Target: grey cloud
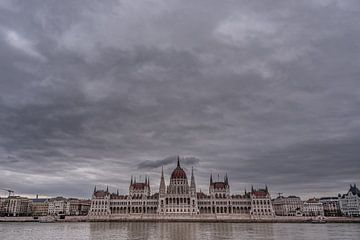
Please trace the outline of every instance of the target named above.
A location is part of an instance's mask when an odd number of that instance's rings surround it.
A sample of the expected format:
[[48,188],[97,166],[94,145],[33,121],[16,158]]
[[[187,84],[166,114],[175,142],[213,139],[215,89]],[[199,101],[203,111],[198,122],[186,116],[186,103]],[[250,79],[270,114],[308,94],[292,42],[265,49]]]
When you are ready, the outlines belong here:
[[[335,194],[343,190],[350,183],[358,181],[358,148],[360,118],[359,69],[360,33],[358,27],[360,6],[358,1],[328,1],[323,0],[301,1],[193,1],[189,3],[177,0],[165,1],[152,0],[144,3],[132,1],[31,1],[5,1],[0,4],[0,150],[0,182],[20,193],[37,193],[49,195],[64,195],[89,196],[94,185],[126,191],[130,175],[149,175],[152,180],[152,189],[156,189],[160,173],[158,167],[164,164],[167,177],[176,163],[175,157],[161,158],[178,154],[184,158],[185,168],[194,165],[197,184],[201,189],[207,189],[209,173],[229,174],[232,191],[243,191],[246,186],[268,184],[273,192],[286,191],[301,195],[321,193]],[[9,43],[6,32],[16,33],[26,43],[17,48]]]
[[[178,156],[170,156],[161,160],[157,160],[153,161],[150,160],[141,162],[137,165],[138,168],[143,169],[154,169],[159,167],[168,165],[176,163],[177,159]],[[181,164],[184,165],[195,165],[199,163],[200,161],[201,160],[195,157],[182,157],[181,160]]]

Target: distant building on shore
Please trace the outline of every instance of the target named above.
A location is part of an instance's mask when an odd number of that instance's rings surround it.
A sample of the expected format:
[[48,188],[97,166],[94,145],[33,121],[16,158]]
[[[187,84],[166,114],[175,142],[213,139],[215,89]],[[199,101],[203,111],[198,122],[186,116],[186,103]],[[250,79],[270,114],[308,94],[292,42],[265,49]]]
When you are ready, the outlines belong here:
[[354,185],[350,185],[350,188],[346,194],[340,195],[339,193],[339,201],[340,209],[343,215],[351,217],[359,217],[360,215],[360,191],[357,187],[355,183]]
[[301,216],[303,211],[303,201],[299,198],[301,197],[294,196],[290,196],[286,197],[282,196],[280,196],[273,200],[273,204],[275,212],[276,215],[281,216]]
[[45,198],[40,198],[36,197],[35,199],[31,199],[31,215],[34,216],[44,216],[48,215],[49,201],[49,199]]
[[324,215],[327,216],[334,216],[332,217],[340,216],[342,215],[340,207],[339,198],[337,197],[323,197],[318,200],[323,204],[324,211]]
[[127,214],[147,214],[170,215],[174,216],[179,215],[204,215],[208,214],[225,215],[250,215],[255,218],[259,216],[266,217],[273,217],[275,216],[268,188],[260,189],[256,190],[252,188],[251,192],[246,192],[242,194],[231,195],[228,175],[226,175],[223,180],[214,181],[212,175],[210,175],[209,186],[209,193],[197,192],[195,178],[193,170],[191,172],[190,185],[188,181],[187,175],[180,165],[180,161],[178,157],[177,165],[171,175],[169,185],[166,186],[163,170],[161,172],[159,192],[151,194],[149,179],[147,178],[142,182],[138,182],[131,177],[128,195],[119,195],[119,193],[110,193],[108,189],[104,190],[97,190],[95,187],[92,197],[89,215],[94,217],[99,216],[122,215]]
[[306,216],[324,216],[324,210],[323,205],[320,201],[320,200],[316,198],[312,198],[304,202],[303,209],[303,215]]
[[70,215],[74,216],[81,215],[87,215],[90,208],[90,200],[82,200],[74,198],[55,197],[57,198],[49,199],[48,215]]
[[24,197],[16,196],[11,196],[7,198],[6,205],[6,215],[9,216],[27,216],[31,214],[31,203],[30,199]]

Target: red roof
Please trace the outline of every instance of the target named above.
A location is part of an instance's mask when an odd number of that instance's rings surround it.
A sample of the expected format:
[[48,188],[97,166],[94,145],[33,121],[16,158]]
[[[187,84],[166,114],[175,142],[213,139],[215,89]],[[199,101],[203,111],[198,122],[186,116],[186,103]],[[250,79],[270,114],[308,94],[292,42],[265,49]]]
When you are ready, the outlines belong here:
[[226,185],[224,182],[216,182],[213,184],[215,189],[224,189]]
[[187,179],[187,177],[185,171],[179,166],[177,166],[174,170],[171,175],[171,179]]
[[267,196],[267,192],[265,191],[260,190],[258,191],[254,191],[251,193],[257,197],[266,197]]
[[141,190],[145,188],[146,184],[144,183],[133,183],[132,186],[134,189],[140,189]]
[[120,195],[112,194],[111,197],[111,199],[126,199],[129,197],[126,195]]
[[107,194],[108,193],[102,190],[98,190],[100,191],[96,191],[94,194],[95,197],[98,198],[102,198],[106,196]]

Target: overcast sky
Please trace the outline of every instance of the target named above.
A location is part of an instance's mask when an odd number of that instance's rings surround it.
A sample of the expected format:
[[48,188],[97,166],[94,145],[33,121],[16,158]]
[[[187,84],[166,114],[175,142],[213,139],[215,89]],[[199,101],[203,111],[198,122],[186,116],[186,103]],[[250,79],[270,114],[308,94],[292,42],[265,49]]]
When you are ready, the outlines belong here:
[[90,197],[94,186],[127,193],[131,174],[142,179],[149,175],[153,192],[158,191],[160,170],[163,164],[167,185],[178,154],[182,159],[182,165],[189,175],[193,165],[198,189],[207,192],[210,172],[216,179],[228,173],[232,193],[242,193],[245,188],[268,186],[274,196],[279,192],[307,197],[336,195],[347,191],[350,183],[360,183],[360,0],[226,0],[146,0],[142,1],[126,0],[47,0],[0,0],[0,188],[11,188],[18,194],[38,194],[44,196],[57,196]]

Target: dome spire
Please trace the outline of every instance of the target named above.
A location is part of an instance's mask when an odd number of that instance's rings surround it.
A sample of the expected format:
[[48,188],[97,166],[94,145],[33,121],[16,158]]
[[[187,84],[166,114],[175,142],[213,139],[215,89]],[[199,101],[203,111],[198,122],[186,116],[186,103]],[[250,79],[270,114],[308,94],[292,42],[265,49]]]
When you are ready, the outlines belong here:
[[180,167],[180,158],[178,154],[177,163],[177,167]]

